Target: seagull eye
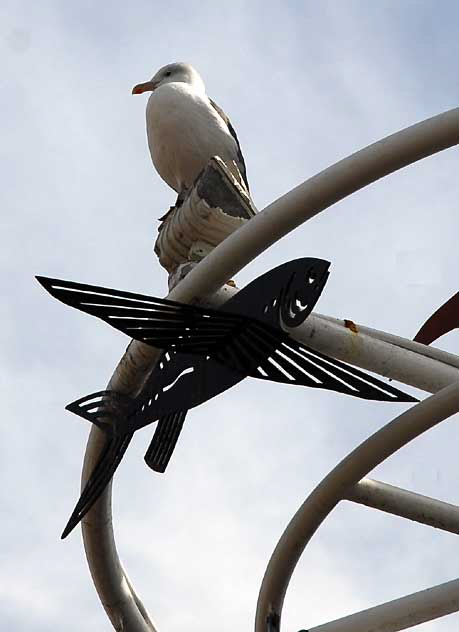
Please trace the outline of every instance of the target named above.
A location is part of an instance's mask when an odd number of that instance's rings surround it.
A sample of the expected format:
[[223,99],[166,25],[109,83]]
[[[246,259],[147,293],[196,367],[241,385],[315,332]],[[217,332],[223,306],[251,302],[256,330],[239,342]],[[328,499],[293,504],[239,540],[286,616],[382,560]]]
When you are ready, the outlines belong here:
[[171,71],[167,71],[165,74],[166,77],[171,75],[172,74]]

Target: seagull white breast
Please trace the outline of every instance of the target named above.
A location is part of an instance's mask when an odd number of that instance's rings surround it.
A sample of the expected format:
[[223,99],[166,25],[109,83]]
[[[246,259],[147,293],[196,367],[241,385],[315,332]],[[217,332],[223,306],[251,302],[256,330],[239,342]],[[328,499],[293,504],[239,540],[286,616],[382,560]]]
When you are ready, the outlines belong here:
[[148,142],[152,160],[158,172],[165,182],[179,193],[190,187],[212,156],[219,155],[240,183],[242,178],[238,166],[238,146],[227,125],[212,105],[206,95],[183,82],[174,82],[161,85],[152,92],[148,102],[146,114]]

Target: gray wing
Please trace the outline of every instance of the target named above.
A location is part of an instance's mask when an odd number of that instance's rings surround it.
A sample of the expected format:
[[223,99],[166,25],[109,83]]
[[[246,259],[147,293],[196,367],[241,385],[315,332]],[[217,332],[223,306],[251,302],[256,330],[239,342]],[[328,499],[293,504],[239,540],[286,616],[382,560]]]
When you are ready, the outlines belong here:
[[237,147],[237,153],[239,164],[239,170],[249,193],[249,186],[247,176],[245,163],[238,138],[236,133],[228,117],[225,113],[213,100],[209,98],[209,102],[226,124],[231,135],[234,139],[236,143]]

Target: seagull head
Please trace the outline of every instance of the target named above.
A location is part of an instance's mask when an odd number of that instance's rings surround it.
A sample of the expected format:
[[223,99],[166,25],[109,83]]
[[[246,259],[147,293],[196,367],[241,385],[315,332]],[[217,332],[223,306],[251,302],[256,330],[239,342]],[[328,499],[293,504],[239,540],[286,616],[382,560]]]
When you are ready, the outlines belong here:
[[190,64],[180,62],[166,65],[159,70],[149,81],[136,85],[132,90],[132,94],[141,94],[144,92],[150,92],[155,90],[161,86],[170,83],[185,83],[192,86],[196,90],[205,94],[205,88],[203,80],[199,74]]

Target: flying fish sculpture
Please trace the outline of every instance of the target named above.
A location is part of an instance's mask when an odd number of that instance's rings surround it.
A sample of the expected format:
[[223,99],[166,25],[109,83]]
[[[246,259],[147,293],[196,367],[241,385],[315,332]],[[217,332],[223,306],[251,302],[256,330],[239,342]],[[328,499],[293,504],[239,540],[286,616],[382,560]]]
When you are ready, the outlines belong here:
[[249,377],[287,384],[330,390],[369,400],[400,402],[418,401],[390,385],[351,366],[320,353],[297,341],[288,334],[284,327],[294,328],[304,322],[314,307],[328,278],[329,262],[320,259],[302,258],[281,265],[257,278],[227,301],[221,309],[211,309],[138,294],[39,276],[38,280],[49,293],[62,302],[101,319],[134,339],[164,351],[139,395],[134,398],[111,391],[99,391],[68,404],[67,409],[93,423],[105,433],[106,443],[62,535],[66,537],[81,520],[101,494],[114,474],[136,430],[157,421],[156,431],[145,456],[146,463],[155,471],[165,472],[189,409],[198,406]]

